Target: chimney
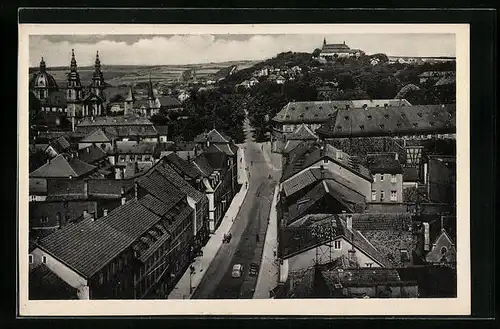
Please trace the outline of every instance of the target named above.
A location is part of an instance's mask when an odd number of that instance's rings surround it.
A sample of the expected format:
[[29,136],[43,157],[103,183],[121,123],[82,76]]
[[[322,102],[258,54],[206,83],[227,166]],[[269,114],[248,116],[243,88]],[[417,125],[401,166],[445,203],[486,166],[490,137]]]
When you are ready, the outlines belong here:
[[90,147],[87,147],[86,151],[87,149],[87,153],[90,153]]
[[126,199],[127,198],[123,197],[121,199],[121,205],[124,205],[126,203]]
[[108,214],[108,209],[103,209],[103,216],[107,216]]
[[399,155],[396,151],[395,153],[395,160],[398,161],[399,159]]
[[352,214],[347,214],[346,219],[347,225],[347,229],[351,231],[352,231]]
[[86,210],[83,211],[83,215],[85,218],[88,214],[88,211]]
[[424,222],[423,224],[424,228],[424,251],[429,251],[430,249],[430,245],[429,228],[429,224],[428,222]]
[[88,182],[89,181],[85,180],[83,182],[83,192],[86,199],[88,196]]
[[342,154],[340,150],[337,150],[336,153],[336,159],[341,159],[342,158]]
[[136,181],[134,184],[134,196],[137,201],[138,195],[138,185]]
[[122,196],[125,194],[124,186],[123,188],[122,186],[120,192]]

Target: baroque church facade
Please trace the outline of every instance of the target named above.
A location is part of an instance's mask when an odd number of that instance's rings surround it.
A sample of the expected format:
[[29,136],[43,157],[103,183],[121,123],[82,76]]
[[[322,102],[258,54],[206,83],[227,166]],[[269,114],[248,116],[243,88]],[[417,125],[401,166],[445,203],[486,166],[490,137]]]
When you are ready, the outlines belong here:
[[40,100],[42,112],[53,112],[65,115],[71,121],[73,130],[77,120],[83,118],[98,116],[102,116],[106,114],[105,108],[106,102],[104,91],[106,86],[101,68],[101,64],[98,51],[97,53],[94,66],[94,70],[91,82],[89,86],[84,86],[81,81],[77,66],[74,50],[72,50],[70,66],[70,70],[67,76],[67,85],[63,88],[59,88],[56,81],[53,76],[48,73],[46,69],[46,64],[43,58],[41,59],[39,71],[34,74],[30,81],[30,91]]

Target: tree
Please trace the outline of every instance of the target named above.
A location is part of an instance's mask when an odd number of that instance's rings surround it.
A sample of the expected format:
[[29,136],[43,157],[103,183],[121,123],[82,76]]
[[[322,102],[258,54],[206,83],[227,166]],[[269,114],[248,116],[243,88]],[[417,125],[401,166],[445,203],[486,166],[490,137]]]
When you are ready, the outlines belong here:
[[317,48],[313,51],[312,56],[315,58],[319,57],[320,53],[321,53],[321,49]]

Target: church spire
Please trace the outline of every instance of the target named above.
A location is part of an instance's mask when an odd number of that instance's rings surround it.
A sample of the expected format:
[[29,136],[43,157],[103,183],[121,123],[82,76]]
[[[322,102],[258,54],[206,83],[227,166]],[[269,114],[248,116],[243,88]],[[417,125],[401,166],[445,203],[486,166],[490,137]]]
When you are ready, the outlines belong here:
[[100,71],[101,67],[99,56],[99,52],[98,50],[96,54],[95,65],[95,71]]
[[326,38],[325,36],[323,43],[323,44],[325,47],[327,43],[326,42]]
[[149,73],[148,93],[148,98],[149,100],[153,100],[154,98],[154,92],[152,83],[151,79],[151,75]]
[[132,87],[133,86],[129,85],[127,99],[126,97],[126,102],[133,102],[135,101],[135,97],[133,93]]
[[71,71],[76,71],[77,67],[77,65],[75,57],[74,49],[72,49],[71,66],[70,64]]
[[40,65],[40,72],[45,72],[46,70],[46,65],[44,60],[42,56],[41,58]]

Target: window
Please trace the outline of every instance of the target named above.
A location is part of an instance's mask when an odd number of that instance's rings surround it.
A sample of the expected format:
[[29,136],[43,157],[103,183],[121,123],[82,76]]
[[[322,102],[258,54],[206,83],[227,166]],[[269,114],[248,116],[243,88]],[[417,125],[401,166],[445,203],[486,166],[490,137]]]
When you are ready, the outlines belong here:
[[334,249],[339,250],[341,249],[341,242],[340,240],[336,240],[335,242],[334,240]]
[[396,183],[397,179],[396,181],[396,176],[397,175],[393,174],[391,176],[391,183]]
[[444,255],[447,253],[447,249],[444,245],[441,249],[441,254]]
[[33,255],[29,254],[29,264],[33,264]]
[[391,201],[397,201],[397,192],[394,190],[391,191],[391,195],[390,197]]
[[373,263],[369,262],[371,263],[365,263],[365,266],[368,267],[372,267]]
[[384,181],[384,174],[380,174],[380,181]]
[[385,197],[385,192],[383,191],[381,191],[380,196],[380,200],[381,202],[384,201]]
[[42,263],[46,264],[47,262],[47,258],[44,254],[44,256],[42,256]]
[[377,195],[376,190],[372,190],[371,195],[372,195],[371,199],[372,201],[376,201],[376,197]]
[[323,159],[323,163],[326,164],[328,163],[328,159],[324,158],[326,159]]
[[43,216],[42,218],[41,216],[41,222],[42,224],[46,224],[48,221],[48,217],[47,216]]

